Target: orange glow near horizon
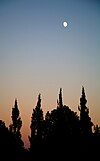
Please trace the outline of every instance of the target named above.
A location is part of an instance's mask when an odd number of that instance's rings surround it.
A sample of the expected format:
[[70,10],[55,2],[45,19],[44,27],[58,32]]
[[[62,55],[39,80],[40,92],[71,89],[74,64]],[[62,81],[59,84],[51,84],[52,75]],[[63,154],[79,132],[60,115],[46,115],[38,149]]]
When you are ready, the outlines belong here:
[[[35,108],[37,102],[37,98],[38,94],[34,94],[33,97],[27,97],[25,94],[23,97],[19,97],[18,100],[18,105],[20,112],[20,114],[22,121],[23,124],[22,125],[21,134],[22,132],[22,138],[24,142],[25,147],[28,148],[29,146],[29,142],[28,137],[30,134],[30,129],[31,117],[33,109],[34,108]],[[5,121],[6,124],[8,127],[11,122],[11,116],[12,108],[14,104],[14,97],[13,99],[7,98],[5,102],[2,99],[2,104],[0,104],[1,108],[0,117],[3,121]],[[42,101],[42,107],[45,117],[45,115],[48,110],[50,111],[57,107],[56,101],[58,97],[58,92],[59,92],[58,90],[56,95],[56,92],[44,94],[45,95],[41,95]],[[63,94],[63,100],[64,104],[69,106],[71,109],[72,110],[78,113],[79,116],[79,112],[77,108],[79,104],[79,99],[81,95],[81,91],[79,94],[75,92],[74,90],[71,98],[71,92],[67,93],[64,89]],[[99,111],[96,114],[95,107],[95,102],[92,101],[93,97],[92,95],[91,97],[87,98],[87,105],[89,108],[90,112],[90,116],[92,120],[92,121],[96,126],[96,124],[100,124]],[[6,107],[6,111],[5,112],[5,108],[2,107]],[[86,91],[86,95],[87,97],[87,93]],[[68,95],[69,93],[69,97]],[[50,100],[49,98],[50,96]]]
[[[28,136],[30,133],[30,127],[32,111],[36,106],[38,94],[41,93],[42,101],[42,107],[44,114],[49,110],[50,111],[55,108],[58,96],[59,90],[61,87],[63,90],[63,100],[64,104],[68,105],[71,109],[79,114],[78,107],[80,99],[81,93],[81,87],[84,86],[86,94],[87,101],[87,106],[89,107],[90,115],[91,119],[94,124],[100,124],[100,1],[80,0],[74,1],[76,0],[42,0],[42,4],[40,0],[27,0],[5,1],[1,0],[0,3],[0,119],[4,120],[8,127],[11,122],[11,114],[14,103],[15,98],[19,99],[18,100],[18,105],[23,124],[22,129],[22,134],[25,146],[29,145],[28,140]],[[68,23],[68,25],[65,29],[62,24],[65,19]]]

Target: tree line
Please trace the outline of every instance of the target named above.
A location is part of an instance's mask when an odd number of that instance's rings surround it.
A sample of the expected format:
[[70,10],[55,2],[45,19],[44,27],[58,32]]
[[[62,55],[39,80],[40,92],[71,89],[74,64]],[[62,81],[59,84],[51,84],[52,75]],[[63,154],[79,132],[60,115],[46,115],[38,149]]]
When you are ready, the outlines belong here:
[[69,161],[70,160],[82,160],[82,159],[86,160],[90,160],[90,158],[94,159],[98,158],[100,150],[100,126],[98,125],[94,125],[89,115],[89,110],[86,105],[87,101],[85,93],[84,87],[82,87],[82,93],[80,99],[80,104],[78,108],[80,115],[78,116],[77,112],[72,111],[69,107],[63,104],[62,94],[62,90],[60,87],[59,96],[57,102],[57,107],[50,112],[48,110],[44,117],[43,111],[41,107],[41,94],[38,95],[37,105],[33,109],[30,126],[30,132],[31,130],[30,136],[28,136],[30,144],[30,145],[29,149],[25,149],[23,141],[21,135],[22,120],[20,116],[20,113],[17,101],[17,99],[15,99],[15,103],[13,108],[12,109],[12,116],[11,114],[12,123],[7,128],[4,121],[0,120],[0,161],[8,160],[13,161],[32,161],[41,159],[42,160],[50,160],[57,159]]

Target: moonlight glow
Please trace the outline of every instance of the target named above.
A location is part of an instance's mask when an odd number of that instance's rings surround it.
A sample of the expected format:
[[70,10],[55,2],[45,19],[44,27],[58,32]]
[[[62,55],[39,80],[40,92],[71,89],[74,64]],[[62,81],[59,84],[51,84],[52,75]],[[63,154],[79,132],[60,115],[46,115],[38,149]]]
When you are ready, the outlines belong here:
[[63,25],[65,28],[68,26],[68,23],[65,21],[64,20]]

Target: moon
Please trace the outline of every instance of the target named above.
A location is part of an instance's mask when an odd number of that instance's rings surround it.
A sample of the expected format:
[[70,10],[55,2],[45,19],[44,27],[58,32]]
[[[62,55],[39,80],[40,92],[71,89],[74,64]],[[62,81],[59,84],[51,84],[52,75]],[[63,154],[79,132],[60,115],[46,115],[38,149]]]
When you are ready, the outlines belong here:
[[63,26],[65,29],[68,25],[69,24],[65,21],[63,21]]

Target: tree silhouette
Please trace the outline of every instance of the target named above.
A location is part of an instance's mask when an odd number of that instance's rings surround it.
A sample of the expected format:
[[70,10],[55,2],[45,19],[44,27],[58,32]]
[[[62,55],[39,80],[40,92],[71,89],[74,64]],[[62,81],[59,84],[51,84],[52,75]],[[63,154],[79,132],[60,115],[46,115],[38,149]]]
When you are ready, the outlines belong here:
[[61,87],[60,89],[57,102],[57,107],[51,111],[47,111],[47,112],[44,118],[43,113],[41,106],[41,96],[39,93],[37,104],[32,113],[30,129],[31,129],[31,134],[29,137],[30,144],[30,148],[28,150],[24,149],[24,145],[23,142],[21,138],[21,133],[22,121],[20,115],[20,113],[17,102],[17,99],[15,99],[15,103],[13,108],[12,109],[12,125],[11,123],[8,129],[5,124],[6,123],[1,120],[0,121],[0,161],[6,160],[6,155],[8,160],[13,161],[28,161],[39,160],[41,157],[41,160],[48,160],[47,156],[49,156],[49,160],[56,160],[58,159],[63,160],[67,159],[72,160],[90,160],[90,158],[94,158],[96,161],[99,155],[100,141],[100,126],[98,125],[94,126],[94,131],[92,131],[92,128],[93,124],[89,115],[89,110],[86,105],[87,101],[85,93],[84,87],[82,87],[82,94],[80,100],[80,107],[79,105],[78,109],[80,112],[80,117],[78,116],[76,112],[72,111],[68,106],[64,105],[62,95],[62,91]]
[[82,87],[82,95],[80,99],[80,107],[78,107],[78,109],[80,112],[80,121],[81,131],[83,135],[88,135],[92,133],[92,129],[93,123],[91,122],[91,118],[89,116],[89,110],[86,106],[87,101],[86,98],[84,87]]
[[20,130],[22,126],[22,121],[19,115],[19,111],[17,103],[17,99],[15,99],[15,104],[13,108],[12,109],[12,117],[11,115],[12,120],[12,124],[10,126],[10,130],[16,135],[18,135],[19,133],[19,138],[21,136],[20,131]]
[[42,144],[43,136],[43,119],[44,121],[43,116],[43,112],[41,108],[41,96],[39,93],[38,98],[37,104],[35,108],[36,109],[33,109],[32,117],[31,118],[31,126],[30,124],[31,132],[31,136],[29,138],[30,143],[30,147],[31,155],[35,157],[35,155],[39,150]]
[[19,160],[24,151],[24,144],[21,138],[21,132],[20,132],[22,125],[22,121],[20,115],[19,109],[18,108],[17,99],[15,99],[15,103],[13,108],[12,109],[12,117],[11,115],[12,120],[12,124],[10,124],[9,128],[10,134],[11,132],[13,139],[14,137],[13,142],[14,146],[15,144],[15,159],[18,160]]
[[78,138],[80,134],[79,122],[79,118],[76,112],[73,112],[68,106],[64,105],[63,106],[62,95],[62,90],[61,88],[59,94],[59,98],[57,101],[57,108],[52,110],[51,112],[48,111],[45,116],[45,126],[44,131],[45,144],[47,148],[46,148],[45,152],[49,155],[50,152],[51,154],[51,161],[55,157],[56,159],[60,157],[63,159],[65,159],[66,155],[71,157],[70,154],[71,151],[75,152],[75,148],[78,150],[75,146],[79,145],[78,144]]

